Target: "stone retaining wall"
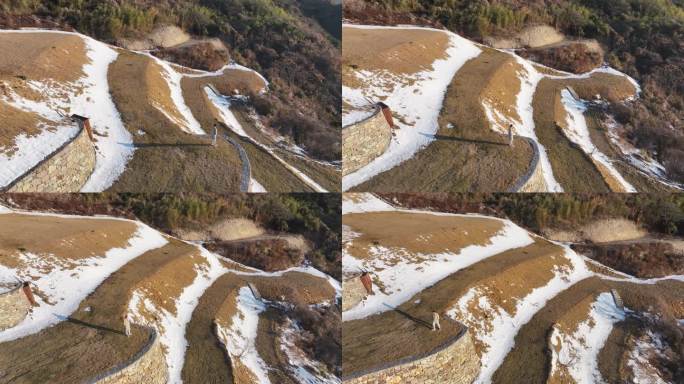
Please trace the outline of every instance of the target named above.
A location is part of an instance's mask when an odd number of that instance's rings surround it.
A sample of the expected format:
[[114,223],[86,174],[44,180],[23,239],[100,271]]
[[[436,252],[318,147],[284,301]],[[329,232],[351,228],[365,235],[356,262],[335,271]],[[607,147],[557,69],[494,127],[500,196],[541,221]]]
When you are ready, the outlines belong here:
[[411,383],[434,384],[471,384],[480,372],[480,362],[470,334],[466,328],[454,341],[428,355],[414,358],[410,361],[400,361],[395,365],[367,373],[362,373],[353,377],[344,377],[343,382],[349,384],[364,384],[377,383],[388,384]]
[[79,192],[94,170],[96,158],[94,145],[89,138],[86,130],[81,126],[77,135],[23,175],[6,187],[6,192],[37,192],[66,193]]
[[355,171],[366,165],[386,151],[390,144],[392,135],[390,127],[382,112],[382,109],[378,107],[374,113],[369,117],[361,121],[343,128],[342,133],[342,157],[343,161],[342,174],[346,175]]
[[156,330],[150,328],[150,338],[145,346],[132,358],[122,365],[102,374],[90,382],[93,384],[134,384],[143,382],[147,384],[166,384],[168,380],[168,372],[164,355]]
[[546,192],[547,188],[543,175],[541,166],[539,148],[536,142],[530,138],[517,136],[516,139],[526,140],[532,148],[533,155],[528,169],[525,174],[518,179],[514,185],[514,186],[509,189],[509,192]]
[[23,291],[20,283],[17,286],[6,292],[0,294],[0,331],[13,327],[21,322],[25,318],[29,311],[31,306]]
[[345,311],[352,308],[362,301],[366,297],[367,293],[365,288],[362,283],[359,275],[343,280],[342,287],[342,310]]

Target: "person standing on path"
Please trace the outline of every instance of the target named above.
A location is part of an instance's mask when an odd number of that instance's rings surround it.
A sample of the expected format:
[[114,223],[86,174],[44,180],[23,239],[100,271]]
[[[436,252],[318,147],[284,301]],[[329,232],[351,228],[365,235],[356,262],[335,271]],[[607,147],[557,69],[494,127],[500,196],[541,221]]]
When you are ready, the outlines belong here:
[[433,311],[432,314],[433,319],[432,322],[432,329],[433,331],[437,330],[441,330],[440,321],[440,317],[438,313]]
[[124,328],[124,332],[127,337],[130,337],[131,334],[130,321],[128,313],[124,313],[123,318]]
[[513,124],[509,124],[508,131],[508,145],[511,146],[513,145]]
[[216,124],[214,124],[214,129],[212,142],[212,146],[216,147],[215,146],[217,145],[217,141],[218,129]]

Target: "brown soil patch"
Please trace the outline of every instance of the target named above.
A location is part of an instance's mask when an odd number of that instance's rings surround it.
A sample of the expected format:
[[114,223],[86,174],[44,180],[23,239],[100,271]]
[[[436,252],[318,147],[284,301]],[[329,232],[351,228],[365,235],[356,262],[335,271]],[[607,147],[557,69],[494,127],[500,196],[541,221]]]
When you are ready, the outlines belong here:
[[214,71],[218,70],[228,63],[230,59],[227,49],[224,46],[219,48],[209,41],[194,41],[190,44],[185,44],[178,46],[160,49],[152,52],[156,56],[168,61],[176,63],[186,67],[199,69],[203,70]]
[[438,121],[439,128],[435,141],[417,153],[410,159],[393,168],[374,177],[368,181],[353,188],[354,191],[395,192],[457,192],[476,191],[485,192],[506,191],[528,170],[532,155],[532,149],[526,141],[515,140],[513,146],[508,146],[506,137],[492,130],[484,112],[481,96],[485,89],[498,89],[497,82],[490,84],[490,80],[504,66],[503,72],[509,72],[513,67],[505,68],[510,62],[512,56],[495,50],[484,48],[482,53],[476,58],[465,63],[456,74],[448,88]]
[[3,229],[0,233],[0,260],[2,264],[11,267],[21,267],[23,262],[19,259],[20,253],[32,253],[45,258],[50,258],[58,261],[60,266],[72,265],[85,258],[104,255],[109,249],[126,247],[130,238],[136,233],[137,227],[134,223],[120,220],[72,218],[51,216],[27,215],[16,213],[0,215],[0,225]]
[[410,75],[418,72],[432,69],[432,62],[446,57],[446,50],[449,46],[449,35],[444,32],[419,29],[362,29],[343,26],[342,53],[342,79],[345,86],[356,88],[362,87],[363,83],[353,74],[358,70],[362,70],[399,75]]
[[[557,323],[553,325],[553,329],[566,336],[571,336],[577,331],[579,324],[589,319],[589,313],[592,305],[596,299],[598,292],[587,296],[564,314],[561,317]],[[550,375],[547,384],[553,384],[576,383],[570,374],[567,366],[559,362],[554,373]],[[551,340],[549,347],[555,349],[558,353],[562,346],[563,340],[560,336],[555,336],[555,339]]]
[[402,256],[396,256],[401,259],[410,258],[415,259],[416,263],[420,263],[425,254],[433,254],[447,252],[457,253],[462,249],[471,245],[484,245],[489,244],[489,239],[504,227],[500,220],[461,216],[441,216],[424,213],[396,212],[368,212],[347,214],[343,216],[343,224],[349,226],[354,232],[362,234],[350,243],[347,249],[350,254],[359,259],[366,259],[370,257],[370,249],[375,246],[394,249]]
[[8,382],[25,383],[50,382],[84,382],[109,369],[124,362],[138,352],[148,339],[148,334],[143,328],[132,326],[133,334],[127,338],[123,333],[123,315],[127,310],[132,290],[150,274],[176,258],[185,255],[186,249],[178,242],[170,238],[170,243],[161,248],[150,251],[134,259],[108,277],[100,286],[79,305],[79,309],[72,314],[70,319],[48,328],[36,334],[2,344],[0,351],[0,366],[4,367],[2,379]]
[[0,56],[0,78],[9,77],[24,76],[29,80],[43,81],[49,79],[62,83],[73,82],[84,76],[82,69],[83,65],[89,62],[86,53],[85,43],[80,36],[55,33],[35,32],[37,33],[0,33],[0,52],[11,53]]
[[[219,141],[217,147],[212,147],[209,140],[183,132],[149,102],[141,103],[141,100],[149,100],[150,89],[156,87],[149,80],[150,59],[142,55],[131,53],[122,53],[110,67],[108,76],[112,96],[126,127],[131,133],[137,148],[125,171],[111,188],[112,191],[141,192],[174,192],[203,190],[207,192],[222,193],[239,190],[241,164],[236,148],[224,141]],[[213,121],[203,125],[205,131],[209,131]],[[146,133],[140,136],[139,131]]]
[[325,301],[334,301],[335,291],[326,280],[306,273],[298,272],[288,272],[279,277],[260,277],[256,276],[249,279],[257,288],[262,297],[267,300],[274,301],[282,301],[294,303],[303,303],[307,305],[311,305]]

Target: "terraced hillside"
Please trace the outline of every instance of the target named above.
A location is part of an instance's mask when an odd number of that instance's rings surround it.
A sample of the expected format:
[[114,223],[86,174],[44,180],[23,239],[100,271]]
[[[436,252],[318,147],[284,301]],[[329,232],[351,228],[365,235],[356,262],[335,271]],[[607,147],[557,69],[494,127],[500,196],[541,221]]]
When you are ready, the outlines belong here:
[[[343,190],[390,192],[454,191],[605,192],[663,191],[681,189],[680,185],[667,179],[665,169],[647,153],[636,150],[627,141],[620,126],[607,111],[610,105],[623,104],[629,108],[642,89],[632,78],[607,66],[603,66],[582,74],[573,74],[546,67],[523,58],[511,50],[496,49],[470,41],[446,30],[410,26],[394,27],[344,24],[343,29],[343,127],[360,123],[372,110],[372,105],[380,101],[391,108],[394,119],[393,137],[388,149],[359,169],[343,176]],[[509,126],[514,137],[511,144],[508,137]]]
[[[343,265],[344,297],[358,296],[359,303],[343,311],[343,376],[362,381],[368,375],[412,371],[407,362],[420,360],[420,371],[432,381],[444,383],[476,382],[481,383],[634,383],[645,382],[676,383],[682,378],[677,366],[682,357],[680,320],[684,315],[684,276],[676,275],[653,279],[641,279],[615,271],[574,252],[568,247],[529,233],[508,220],[478,215],[463,215],[426,211],[398,209],[369,194],[345,194],[343,206]],[[452,339],[459,334],[463,349],[451,354],[464,367],[450,372],[442,364],[444,343]],[[372,276],[372,295],[363,289],[350,292],[361,270]],[[431,331],[432,311],[442,315],[442,330]],[[469,356],[475,356],[476,362],[469,361]]]
[[[295,145],[264,124],[247,96],[268,92],[268,81],[258,73],[235,63],[228,64],[214,72],[195,70],[162,60],[145,51],[134,51],[108,45],[77,33],[48,30],[0,30],[0,47],[11,54],[0,59],[0,152],[0,188],[9,189],[19,181],[32,176],[42,163],[50,166],[47,176],[32,191],[75,192],[82,191],[173,192],[202,190],[215,192],[258,191],[290,192],[336,190],[338,182],[338,170],[335,165],[310,158],[305,150]],[[66,151],[83,126],[73,115],[89,118],[87,144],[95,150],[95,163],[87,175],[79,175],[84,181],[63,190],[51,190],[52,179],[74,178],[74,167],[57,164],[58,153]]]
[[[0,213],[0,325],[0,383],[75,382],[118,383],[124,382],[187,383],[227,382],[232,383],[337,383],[337,367],[310,350],[304,336],[311,330],[309,322],[327,311],[336,311],[339,283],[308,265],[268,273],[239,264],[196,245],[162,234],[140,222],[99,216],[89,217],[20,211],[2,207]],[[17,296],[24,309],[20,318],[9,324],[4,323],[9,306],[6,293],[17,281],[27,283],[35,302],[32,307],[24,294]]]

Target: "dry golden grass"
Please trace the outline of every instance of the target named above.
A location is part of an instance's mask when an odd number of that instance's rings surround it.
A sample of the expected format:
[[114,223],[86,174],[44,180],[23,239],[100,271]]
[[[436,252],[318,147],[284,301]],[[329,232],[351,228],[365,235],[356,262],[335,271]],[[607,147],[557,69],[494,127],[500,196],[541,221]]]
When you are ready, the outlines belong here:
[[[518,77],[517,72],[522,70],[522,67],[510,54],[507,59],[503,59],[499,66],[489,78],[480,95],[480,99],[490,105],[509,120],[517,121],[521,121],[516,108],[516,100],[521,87],[521,83]],[[498,126],[500,133],[505,133],[507,129],[508,125],[504,120],[497,119]]]
[[372,247],[379,246],[391,249],[404,250],[409,253],[396,257],[414,259],[418,262],[421,254],[425,255],[446,252],[457,252],[470,245],[484,245],[489,243],[489,239],[504,227],[500,220],[461,216],[441,216],[422,213],[394,212],[347,213],[343,218],[343,223],[361,235],[351,241],[347,248],[351,255],[360,259],[366,259],[372,257],[369,252]]
[[29,252],[40,256],[53,258],[61,263],[74,263],[81,259],[104,254],[112,248],[125,247],[137,230],[137,226],[131,222],[119,220],[73,218],[50,216],[28,215],[17,213],[0,215],[0,263],[12,267],[20,267],[22,262],[19,258],[20,252]]
[[449,45],[449,36],[444,32],[419,29],[362,29],[344,26],[342,44],[342,81],[345,86],[356,88],[363,88],[363,83],[353,74],[359,70],[363,70],[394,75],[410,75],[418,72],[432,69],[432,64],[435,60],[445,58],[447,49]]
[[0,33],[0,52],[5,52],[0,57],[0,78],[9,77],[24,76],[29,80],[43,81],[49,79],[62,83],[75,81],[84,76],[82,69],[83,65],[89,62],[86,53],[85,43],[81,37],[73,35],[35,32],[37,33]]
[[0,119],[2,126],[0,129],[0,154],[10,156],[18,149],[16,146],[16,140],[19,135],[23,134],[29,137],[37,135],[44,131],[45,129],[50,130],[56,128],[56,124],[39,116],[39,115],[21,110],[13,107],[0,100]]

